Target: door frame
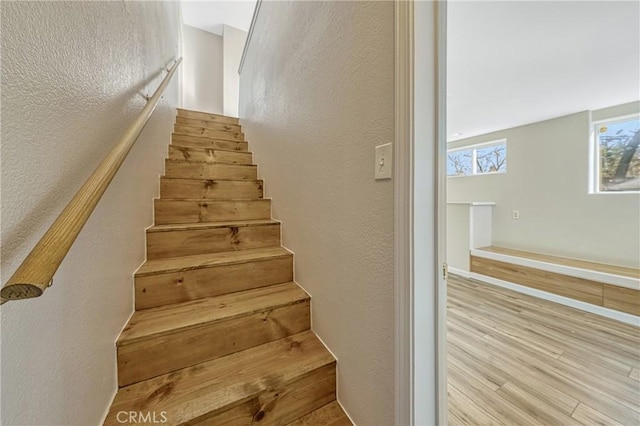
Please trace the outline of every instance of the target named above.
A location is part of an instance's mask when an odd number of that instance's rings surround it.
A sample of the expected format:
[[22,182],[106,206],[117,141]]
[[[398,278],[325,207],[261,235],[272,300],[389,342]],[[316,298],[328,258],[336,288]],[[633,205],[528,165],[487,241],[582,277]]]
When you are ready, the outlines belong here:
[[447,172],[446,168],[447,150],[447,128],[446,124],[447,112],[446,102],[447,84],[447,0],[441,0],[436,3],[436,91],[436,144],[435,151],[437,164],[436,215],[437,264],[442,268],[438,276],[436,295],[436,351],[437,401],[438,419],[444,420],[438,424],[448,425],[447,372],[447,282],[448,273],[447,256],[447,225],[446,221],[447,205]]
[[395,329],[396,333],[395,364],[395,425],[447,425],[446,306],[446,29],[447,1],[433,1],[395,0],[395,166],[394,171],[395,209]]

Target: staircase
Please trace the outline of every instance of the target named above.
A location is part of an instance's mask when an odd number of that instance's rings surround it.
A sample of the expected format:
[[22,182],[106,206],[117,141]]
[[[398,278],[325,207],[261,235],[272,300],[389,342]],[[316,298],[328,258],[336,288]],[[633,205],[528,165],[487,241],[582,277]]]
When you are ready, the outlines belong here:
[[135,312],[117,342],[118,391],[105,421],[106,425],[138,424],[241,425],[352,425],[336,401],[336,361],[310,329],[310,297],[293,280],[293,254],[280,246],[280,223],[271,219],[270,200],[263,198],[263,188],[237,118],[179,109],[160,191],[154,206],[155,225],[147,230],[147,260],[135,274]]

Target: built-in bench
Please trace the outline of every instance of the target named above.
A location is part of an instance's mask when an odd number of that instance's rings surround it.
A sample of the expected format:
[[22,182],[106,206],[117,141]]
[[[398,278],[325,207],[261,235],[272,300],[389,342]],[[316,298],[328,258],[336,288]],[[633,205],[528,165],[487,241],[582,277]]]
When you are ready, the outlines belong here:
[[640,270],[636,269],[572,259],[493,246],[470,249],[470,276],[488,281],[495,280],[511,283],[617,311],[638,316],[640,315]]

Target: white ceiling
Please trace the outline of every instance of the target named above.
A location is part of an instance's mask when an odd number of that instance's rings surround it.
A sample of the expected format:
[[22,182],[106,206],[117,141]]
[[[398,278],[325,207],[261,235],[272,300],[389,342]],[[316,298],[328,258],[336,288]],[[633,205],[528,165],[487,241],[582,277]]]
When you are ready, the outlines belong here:
[[204,30],[218,35],[222,35],[223,25],[228,25],[245,31],[249,31],[256,0],[209,1],[186,1],[182,0],[182,12],[184,24]]
[[450,141],[464,138],[586,110],[597,109],[640,99],[640,2],[587,1],[531,2],[504,1],[500,2],[452,1],[448,7],[447,127]]

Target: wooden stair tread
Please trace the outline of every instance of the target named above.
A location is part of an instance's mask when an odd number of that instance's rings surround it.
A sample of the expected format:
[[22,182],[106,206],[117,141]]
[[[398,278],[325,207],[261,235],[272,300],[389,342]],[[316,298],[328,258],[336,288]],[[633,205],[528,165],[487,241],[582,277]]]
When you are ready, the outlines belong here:
[[[270,200],[270,198],[265,198],[257,200],[254,198],[243,198],[237,197],[239,198],[212,199],[202,198],[163,198],[162,201],[190,202],[198,202],[203,203],[210,202],[214,203],[215,202],[223,202],[228,201],[232,202],[239,201],[261,202],[266,200]],[[158,197],[154,200],[160,200]]]
[[331,355],[310,330],[268,343],[176,371],[125,387],[118,391],[104,424],[111,425],[118,424],[116,417],[119,411],[165,411],[168,425],[181,424],[223,411],[230,407],[237,406],[266,391],[278,392],[287,384],[315,370],[336,364]]
[[253,260],[260,259],[277,258],[291,256],[291,252],[282,247],[270,247],[266,248],[254,249],[247,250],[196,255],[152,260],[147,260],[138,270],[135,274],[136,277],[203,268],[207,267],[245,263]]
[[154,308],[134,312],[129,322],[118,338],[117,346],[127,345],[147,338],[154,337],[200,326],[209,323],[227,320],[240,316],[271,309],[275,307],[291,305],[309,300],[309,295],[305,292],[294,282],[289,282],[245,291]]
[[277,224],[281,222],[271,219],[260,219],[258,220],[245,220],[231,221],[211,222],[191,223],[177,224],[155,225],[147,229],[147,232],[165,232],[179,230],[188,230],[209,229],[213,228],[236,227],[261,226]]
[[352,426],[351,422],[344,412],[342,408],[336,400],[317,409],[297,420],[288,424],[287,426]]

